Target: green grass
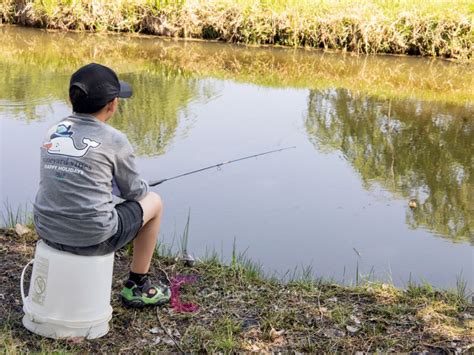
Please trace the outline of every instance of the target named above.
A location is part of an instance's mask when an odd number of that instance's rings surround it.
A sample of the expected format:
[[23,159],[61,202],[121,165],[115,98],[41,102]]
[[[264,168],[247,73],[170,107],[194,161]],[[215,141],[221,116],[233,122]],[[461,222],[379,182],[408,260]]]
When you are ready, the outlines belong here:
[[30,208],[27,204],[23,205],[19,205],[15,208],[10,204],[8,200],[3,201],[3,207],[0,212],[0,228],[14,228],[18,224],[26,225],[29,227],[33,227],[33,216]]
[[0,21],[10,23],[18,23],[29,26],[76,30],[141,32],[174,37],[213,39],[246,44],[297,46],[344,50],[360,53],[379,53],[410,54],[465,59],[473,58],[473,19],[474,5],[468,1],[429,0],[397,1],[373,0],[343,0],[339,1],[323,0],[224,0],[168,1],[146,0],[121,1],[63,0],[35,0],[28,2],[17,0],[4,0],[0,8]]

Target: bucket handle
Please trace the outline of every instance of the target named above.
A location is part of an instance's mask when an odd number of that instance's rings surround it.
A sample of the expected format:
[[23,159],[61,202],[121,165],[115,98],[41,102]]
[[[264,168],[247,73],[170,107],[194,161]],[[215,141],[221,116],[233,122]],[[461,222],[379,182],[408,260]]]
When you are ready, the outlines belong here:
[[25,273],[27,269],[34,261],[34,259],[33,259],[29,261],[23,269],[21,275],[20,282],[20,286],[22,301],[23,305],[25,305],[26,297],[25,298],[24,287],[24,279]]

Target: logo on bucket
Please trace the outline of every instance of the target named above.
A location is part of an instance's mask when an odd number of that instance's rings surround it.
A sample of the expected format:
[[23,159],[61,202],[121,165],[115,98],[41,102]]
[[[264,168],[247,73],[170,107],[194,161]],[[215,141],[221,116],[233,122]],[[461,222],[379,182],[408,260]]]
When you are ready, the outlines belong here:
[[45,258],[39,256],[35,258],[34,271],[32,277],[34,277],[33,286],[32,301],[39,305],[43,305],[46,295],[47,282],[49,267],[49,260]]
[[34,289],[37,294],[40,295],[44,293],[46,288],[46,283],[45,279],[41,276],[37,276],[35,279],[34,284]]

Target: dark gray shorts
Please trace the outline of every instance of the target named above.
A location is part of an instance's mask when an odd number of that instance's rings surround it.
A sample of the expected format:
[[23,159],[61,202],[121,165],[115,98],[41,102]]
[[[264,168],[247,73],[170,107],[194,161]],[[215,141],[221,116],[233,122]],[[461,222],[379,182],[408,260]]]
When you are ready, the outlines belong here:
[[113,252],[123,247],[135,239],[143,223],[143,211],[141,206],[138,202],[132,201],[126,201],[115,206],[118,216],[118,228],[116,233],[108,239],[96,245],[84,247],[69,246],[44,240],[48,245],[55,249],[72,253],[77,255],[92,256],[105,255]]

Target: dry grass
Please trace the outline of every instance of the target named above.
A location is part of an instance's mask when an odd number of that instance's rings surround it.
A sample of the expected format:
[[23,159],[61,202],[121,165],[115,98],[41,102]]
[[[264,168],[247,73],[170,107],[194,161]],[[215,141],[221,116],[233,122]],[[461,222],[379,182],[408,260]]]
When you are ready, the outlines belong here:
[[469,1],[425,0],[408,1],[404,0],[395,1],[373,0],[368,1],[348,0],[337,1],[325,0],[241,0],[237,1],[223,0],[183,0],[167,1],[151,0],[115,1],[95,0],[35,0],[31,1],[15,0],[3,0],[0,6],[0,21],[10,23],[67,30],[115,31],[140,32],[174,37],[216,39],[235,43],[314,47],[328,49],[339,49],[361,53],[383,53],[434,56],[461,59],[472,59],[474,49],[473,5]]

